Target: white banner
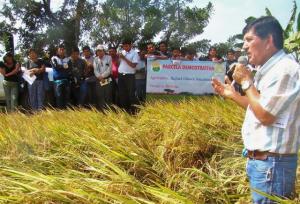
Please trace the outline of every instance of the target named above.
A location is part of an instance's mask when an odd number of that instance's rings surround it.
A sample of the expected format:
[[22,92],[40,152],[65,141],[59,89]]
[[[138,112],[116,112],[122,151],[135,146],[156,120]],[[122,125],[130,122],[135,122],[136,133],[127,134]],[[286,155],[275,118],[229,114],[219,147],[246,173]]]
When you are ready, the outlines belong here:
[[216,63],[209,61],[192,61],[170,60],[154,60],[148,59],[147,64],[147,93],[154,93],[177,94],[188,94],[199,95],[215,93],[214,92],[211,85],[211,78],[214,77],[224,82],[225,70],[225,63]]

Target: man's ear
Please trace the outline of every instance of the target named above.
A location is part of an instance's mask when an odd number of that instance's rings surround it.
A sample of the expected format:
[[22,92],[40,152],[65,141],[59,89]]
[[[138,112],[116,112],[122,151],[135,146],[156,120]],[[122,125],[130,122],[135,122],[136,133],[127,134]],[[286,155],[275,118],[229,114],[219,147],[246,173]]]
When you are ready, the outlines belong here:
[[273,36],[270,34],[269,34],[266,40],[267,44],[266,45],[266,50],[270,50],[268,49],[275,47],[274,40],[273,41]]

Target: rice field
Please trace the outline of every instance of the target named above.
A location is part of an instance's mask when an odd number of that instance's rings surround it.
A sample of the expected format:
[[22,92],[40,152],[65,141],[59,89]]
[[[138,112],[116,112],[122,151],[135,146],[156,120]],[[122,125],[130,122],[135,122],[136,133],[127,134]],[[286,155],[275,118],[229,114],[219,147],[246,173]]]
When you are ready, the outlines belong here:
[[[250,203],[250,194],[245,172],[246,159],[241,157],[242,145],[240,130],[244,115],[244,111],[231,102],[215,97],[202,97],[171,102],[160,100],[151,100],[137,115],[132,116],[119,110],[102,113],[95,110],[88,110],[84,109],[59,111],[49,110],[33,115],[18,113],[8,115],[0,114],[0,203],[74,203],[78,204],[93,203],[159,204],[230,203]],[[300,190],[300,181],[296,186]],[[293,203],[298,200],[284,202]]]

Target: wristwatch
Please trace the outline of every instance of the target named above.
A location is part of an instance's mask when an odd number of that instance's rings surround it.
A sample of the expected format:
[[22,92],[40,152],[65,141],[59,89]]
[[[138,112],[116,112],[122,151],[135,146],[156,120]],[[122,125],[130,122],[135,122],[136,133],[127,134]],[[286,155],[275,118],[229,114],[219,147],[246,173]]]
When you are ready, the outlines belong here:
[[246,81],[242,81],[241,86],[241,87],[244,92],[248,90],[252,85],[252,81],[248,80],[244,80]]

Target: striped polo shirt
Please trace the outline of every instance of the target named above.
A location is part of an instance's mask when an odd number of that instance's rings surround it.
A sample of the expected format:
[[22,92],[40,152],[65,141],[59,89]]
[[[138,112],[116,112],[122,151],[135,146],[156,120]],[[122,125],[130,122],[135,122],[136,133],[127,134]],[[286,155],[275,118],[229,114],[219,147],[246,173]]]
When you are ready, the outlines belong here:
[[252,111],[250,106],[248,106],[242,129],[242,135],[245,147],[249,150],[253,150],[266,151],[283,154],[290,154],[297,153],[298,151],[300,139],[300,66],[296,61],[292,59],[282,50],[280,50],[271,57],[263,66],[259,67],[254,79],[254,85],[260,93],[259,103],[264,109],[276,117],[276,121],[271,125],[265,126],[261,124]]

